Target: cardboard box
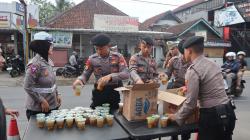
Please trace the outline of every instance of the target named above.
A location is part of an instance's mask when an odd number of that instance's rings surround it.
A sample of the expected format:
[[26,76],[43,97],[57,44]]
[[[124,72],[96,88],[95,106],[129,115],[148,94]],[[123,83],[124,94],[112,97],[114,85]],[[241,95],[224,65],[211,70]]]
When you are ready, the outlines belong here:
[[123,116],[129,121],[136,121],[145,120],[146,118],[152,114],[156,114],[157,112],[157,108],[158,92],[159,84],[154,83],[150,83],[146,84],[136,84],[132,86],[122,87],[114,89],[123,93]]
[[[186,97],[181,96],[177,94],[178,89],[170,89],[172,90],[163,91],[159,91],[158,95],[158,99],[163,101],[163,113],[172,114],[176,113],[181,107],[186,99]],[[199,112],[198,106],[192,114],[192,115],[187,118],[185,122],[187,124],[194,123],[198,122]]]

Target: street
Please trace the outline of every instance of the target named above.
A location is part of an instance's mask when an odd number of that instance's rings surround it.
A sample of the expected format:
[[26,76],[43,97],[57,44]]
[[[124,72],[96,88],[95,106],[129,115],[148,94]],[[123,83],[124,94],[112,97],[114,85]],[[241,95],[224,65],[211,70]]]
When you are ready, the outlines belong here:
[[[242,140],[248,140],[250,136],[249,129],[250,131],[250,123],[248,122],[250,117],[250,113],[249,109],[250,103],[250,96],[248,92],[249,90],[250,92],[250,85],[249,88],[250,82],[250,77],[245,77],[246,82],[246,88],[242,96],[243,97],[235,98],[235,102],[237,107],[236,111],[238,120],[237,121],[236,127],[234,132],[233,139]],[[0,96],[2,99],[5,105],[5,107],[16,109],[20,112],[20,116],[18,119],[19,130],[21,139],[24,134],[27,123],[27,120],[25,114],[25,109],[24,107],[26,94],[23,89],[22,87],[1,87],[0,90]],[[62,95],[63,102],[62,103],[62,107],[60,108],[70,108],[68,109],[78,106],[89,106],[89,105],[91,101],[91,90],[93,85],[87,85],[83,88],[81,96],[77,97],[78,96],[74,96],[71,86],[65,86],[59,87],[59,91]],[[7,121],[9,121],[11,117],[7,117]]]

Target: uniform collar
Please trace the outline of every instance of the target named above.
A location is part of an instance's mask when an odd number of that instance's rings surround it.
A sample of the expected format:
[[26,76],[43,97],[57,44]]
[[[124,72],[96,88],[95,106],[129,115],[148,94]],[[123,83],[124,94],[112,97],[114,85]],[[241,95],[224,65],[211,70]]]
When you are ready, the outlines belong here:
[[198,56],[195,60],[193,60],[192,64],[196,64],[200,62],[204,57],[204,55],[202,55]]
[[[47,64],[49,64],[40,54],[36,54],[36,57],[40,60]],[[49,60],[48,59],[48,61],[49,61]]]
[[[146,58],[142,56],[142,52],[140,51],[138,54],[144,58]],[[148,59],[149,58],[153,58],[152,55],[149,55]]]

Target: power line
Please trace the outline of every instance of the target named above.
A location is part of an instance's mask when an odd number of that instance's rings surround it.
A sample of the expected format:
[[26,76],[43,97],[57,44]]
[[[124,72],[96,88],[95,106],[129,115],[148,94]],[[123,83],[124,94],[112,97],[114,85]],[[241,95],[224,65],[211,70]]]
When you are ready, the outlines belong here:
[[178,5],[170,4],[164,3],[154,2],[141,0],[130,0],[128,1],[133,1],[145,3],[155,4],[162,5],[175,6],[180,6]]

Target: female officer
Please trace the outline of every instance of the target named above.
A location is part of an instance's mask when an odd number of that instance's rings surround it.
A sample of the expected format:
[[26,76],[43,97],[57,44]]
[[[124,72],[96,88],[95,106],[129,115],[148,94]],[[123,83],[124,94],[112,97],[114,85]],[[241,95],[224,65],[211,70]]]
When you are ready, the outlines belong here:
[[35,57],[33,57],[31,61],[27,64],[25,79],[24,84],[24,88],[27,93],[26,108],[26,115],[28,119],[33,115],[40,113],[49,113],[51,110],[58,109],[61,104],[61,98],[57,91],[57,87],[55,83],[56,79],[56,77],[53,71],[53,63],[48,57],[48,56],[53,54],[53,50],[52,37],[51,35],[47,33],[42,31],[43,32],[39,32],[34,35],[34,39],[29,46],[32,51],[36,53]]

